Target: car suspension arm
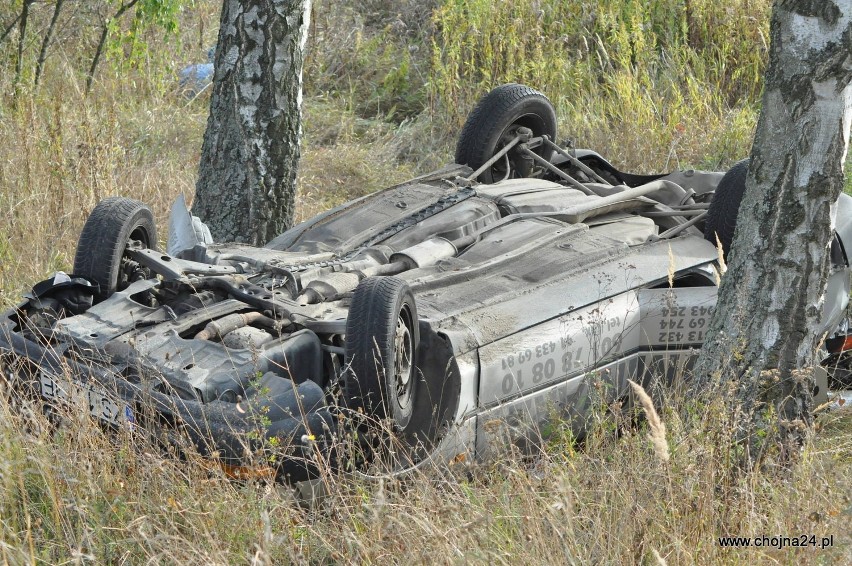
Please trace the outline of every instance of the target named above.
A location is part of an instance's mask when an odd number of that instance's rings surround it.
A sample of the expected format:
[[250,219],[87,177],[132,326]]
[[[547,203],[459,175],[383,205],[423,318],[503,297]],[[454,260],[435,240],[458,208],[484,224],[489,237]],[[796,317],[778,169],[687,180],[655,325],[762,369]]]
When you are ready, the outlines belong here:
[[664,239],[672,237],[678,234],[688,228],[696,224],[700,221],[704,219],[707,213],[706,211],[694,216],[690,220],[671,228],[656,236],[656,239]]
[[502,148],[493,156],[469,176],[467,178],[468,181],[472,181],[485,171],[505,155],[521,141],[525,137],[521,134],[518,134],[507,144]]
[[612,185],[612,184],[599,175],[590,168],[575,157],[567,152],[557,144],[550,140],[547,136],[543,136],[544,143],[548,146],[567,159],[575,166],[598,182],[608,185]]
[[519,151],[531,158],[555,174],[568,182],[571,186],[587,195],[594,195],[595,193],[578,181],[563,171],[559,169],[551,163],[531,150],[525,144],[520,146]]

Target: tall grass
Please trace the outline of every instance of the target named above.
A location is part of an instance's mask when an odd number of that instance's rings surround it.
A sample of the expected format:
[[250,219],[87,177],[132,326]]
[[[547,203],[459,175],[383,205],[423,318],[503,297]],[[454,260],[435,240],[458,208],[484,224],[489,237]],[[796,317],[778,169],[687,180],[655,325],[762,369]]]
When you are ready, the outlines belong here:
[[[801,465],[786,475],[765,471],[737,472],[732,442],[735,428],[717,398],[683,398],[677,391],[659,387],[654,391],[665,427],[666,460],[630,413],[602,407],[594,414],[586,443],[578,448],[567,428],[553,427],[548,442],[533,459],[523,459],[508,446],[489,463],[418,472],[404,479],[367,480],[327,474],[320,479],[333,488],[311,504],[299,504],[289,488],[260,481],[234,482],[193,458],[181,462],[161,457],[157,449],[129,435],[109,436],[86,420],[70,414],[64,427],[51,434],[39,415],[23,423],[16,412],[0,408],[0,563],[64,563],[68,561],[102,563],[223,564],[347,563],[616,564],[655,563],[656,554],[672,564],[762,563],[841,564],[850,556],[848,525],[852,439],[849,414],[825,418],[820,439],[808,447]],[[834,536],[834,546],[826,549],[723,549],[716,540],[722,536],[799,535]],[[659,422],[647,426],[652,437],[661,430]]]
[[[362,3],[332,3],[321,0],[315,6],[308,60],[305,111],[306,144],[300,177],[299,218],[450,160],[458,126],[478,96],[505,80],[526,82],[546,92],[558,105],[562,135],[603,153],[621,167],[640,170],[693,166],[718,167],[745,155],[756,116],[756,98],[765,51],[766,0],[720,4],[705,1],[589,2],[456,0],[391,3],[379,0]],[[187,63],[204,60],[207,48],[215,42],[219,3],[208,0],[189,3],[181,15],[181,33],[165,40],[150,30],[145,38],[150,54],[126,64],[122,52],[111,52],[99,69],[91,96],[84,96],[84,78],[96,28],[73,15],[52,47],[40,89],[33,90],[26,71],[22,85],[12,85],[13,72],[0,75],[0,207],[8,212],[0,221],[0,293],[5,304],[12,302],[25,284],[58,269],[70,269],[76,237],[88,212],[102,197],[120,193],[150,202],[161,223],[176,192],[192,193],[207,110],[205,97],[190,101],[175,92],[175,71]],[[0,64],[12,65],[14,34],[0,48]],[[49,10],[33,11],[31,29],[43,29]],[[0,5],[3,22],[10,21],[14,5]],[[32,67],[38,49],[27,50],[25,70]]]
[[[147,37],[151,56],[128,66],[118,52],[102,63],[89,96],[84,93],[88,60],[79,54],[91,52],[91,38],[85,35],[54,44],[40,88],[34,89],[25,72],[23,83],[15,88],[13,72],[0,72],[0,211],[0,304],[9,305],[30,285],[56,270],[71,270],[77,237],[89,212],[102,197],[120,194],[150,203],[161,227],[165,227],[169,206],[180,191],[192,197],[208,109],[206,96],[191,100],[182,95],[177,86],[177,71],[187,64],[206,60],[207,47],[215,44],[220,3],[210,0],[190,3],[181,16],[181,37]],[[347,101],[316,93],[305,101],[306,145],[301,171],[298,219],[304,219],[342,201],[414,175],[414,168],[396,162],[402,138],[393,137],[397,126],[361,117]],[[10,65],[13,40],[0,45],[0,64]],[[36,53],[27,52],[26,69],[33,64]],[[317,12],[333,12],[332,7],[320,5]],[[38,19],[31,19],[31,29],[38,29]],[[0,16],[8,13],[0,1]],[[43,9],[35,15],[49,16]]]
[[[653,430],[624,409],[601,407],[582,446],[559,421],[535,458],[523,458],[508,447],[494,462],[419,473],[407,480],[378,482],[335,476],[323,478],[336,488],[314,507],[298,506],[288,488],[257,481],[233,482],[196,459],[165,459],[156,447],[131,435],[109,435],[87,420],[68,414],[68,425],[52,431],[34,407],[12,409],[0,393],[0,564],[464,563],[659,563],[658,557],[670,563],[846,563],[851,556],[848,528],[852,489],[852,420],[848,411],[824,416],[819,436],[807,448],[801,465],[786,475],[770,470],[733,472],[737,454],[729,448],[735,428],[715,398],[687,398],[663,387],[652,392],[660,426]],[[458,127],[476,98],[500,82],[521,80],[546,92],[559,107],[561,133],[601,152],[621,167],[645,170],[691,165],[721,167],[745,155],[756,116],[769,0],[576,2],[455,0],[338,2],[319,0],[315,4],[305,100],[305,149],[299,177],[299,217],[304,218],[348,198],[394,183],[450,158]],[[173,90],[175,69],[202,59],[215,40],[219,0],[186,3],[178,37],[146,36],[152,55],[129,66],[111,52],[89,96],[84,95],[85,65],[91,37],[65,35],[54,47],[41,88],[13,87],[9,72],[0,73],[0,223],[0,304],[6,309],[35,281],[58,269],[70,270],[77,236],[88,213],[101,198],[119,193],[151,203],[162,227],[170,204],[179,191],[192,195],[207,111],[205,96],[190,101]],[[715,543],[718,535],[803,535],[835,534],[835,547],[829,550],[724,550]],[[18,2],[0,2],[1,23]],[[8,63],[9,45],[0,46],[0,64]]]
[[432,102],[449,126],[457,129],[477,98],[498,84],[511,81],[534,85],[552,98],[557,106],[562,135],[575,139],[581,147],[594,147],[624,167],[642,169],[687,166],[720,167],[739,155],[747,154],[767,50],[768,0],[726,2],[666,0],[601,0],[596,2],[449,0],[436,11],[435,21],[439,31],[433,39],[433,75],[430,87]]

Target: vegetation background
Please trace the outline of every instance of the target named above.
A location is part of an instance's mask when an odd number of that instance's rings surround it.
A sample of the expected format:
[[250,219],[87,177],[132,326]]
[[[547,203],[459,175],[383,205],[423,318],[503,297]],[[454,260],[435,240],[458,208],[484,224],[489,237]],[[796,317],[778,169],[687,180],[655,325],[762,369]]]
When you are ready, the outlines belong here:
[[[654,393],[666,430],[665,458],[649,443],[644,426],[612,406],[602,408],[581,448],[557,425],[537,458],[524,458],[510,450],[494,464],[426,474],[404,484],[323,477],[331,492],[318,506],[298,506],[287,488],[258,481],[234,482],[198,462],[174,462],[133,438],[107,436],[84,418],[52,432],[31,418],[25,427],[0,396],[0,564],[49,563],[470,563],[737,563],[842,564],[852,562],[852,414],[848,409],[825,415],[798,468],[784,472],[767,465],[747,473],[737,472],[730,440],[736,428],[713,399],[685,399],[677,389],[661,387]],[[457,131],[478,97],[502,82],[523,82],[544,91],[558,107],[560,138],[600,151],[622,169],[647,172],[690,167],[721,170],[747,154],[759,106],[770,6],[769,0],[578,0],[315,0],[305,78],[303,158],[299,174],[298,214],[300,218],[451,161]],[[116,19],[122,3],[115,0],[67,0],[42,65],[38,63],[57,0],[31,1],[26,35],[22,39],[13,23],[25,0],[0,0],[0,51],[0,306],[8,309],[31,284],[57,270],[70,270],[77,237],[85,219],[100,198],[126,195],[151,204],[162,227],[176,194],[192,195],[208,107],[206,93],[188,97],[178,86],[177,71],[187,64],[203,62],[216,37],[220,0],[143,0]],[[832,549],[723,549],[717,536],[835,535]],[[107,39],[89,90],[86,79],[106,25]]]

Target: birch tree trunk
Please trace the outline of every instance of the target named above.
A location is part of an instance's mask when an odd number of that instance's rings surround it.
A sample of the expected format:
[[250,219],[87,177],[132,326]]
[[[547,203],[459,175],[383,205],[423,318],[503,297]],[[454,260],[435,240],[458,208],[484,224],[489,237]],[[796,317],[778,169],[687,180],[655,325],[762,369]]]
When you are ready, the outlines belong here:
[[759,429],[773,407],[778,411],[781,448],[788,455],[800,445],[811,422],[812,374],[804,369],[812,366],[829,267],[829,247],[835,223],[836,202],[844,186],[843,167],[848,146],[852,105],[852,0],[778,0],[774,5],[770,29],[771,45],[761,112],[751,153],[750,165],[726,275],[722,279],[717,308],[695,371],[698,380],[732,379],[736,385],[747,435]]
[[215,240],[241,242],[262,245],[289,227],[293,218],[295,184],[301,129],[300,109],[302,93],[302,70],[310,10],[310,0],[224,0],[215,59],[215,70],[209,116],[204,137],[193,212],[207,223]]

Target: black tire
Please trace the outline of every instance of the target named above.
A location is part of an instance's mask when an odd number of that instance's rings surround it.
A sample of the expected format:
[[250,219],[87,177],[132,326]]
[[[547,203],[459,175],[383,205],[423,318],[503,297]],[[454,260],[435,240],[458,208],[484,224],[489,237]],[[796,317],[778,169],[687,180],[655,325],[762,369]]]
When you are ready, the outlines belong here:
[[[460,135],[456,150],[455,159],[458,164],[467,165],[475,170],[484,164],[502,147],[514,137],[514,132],[519,127],[526,127],[533,131],[533,136],[547,135],[554,142],[556,134],[556,113],[549,99],[541,92],[521,84],[509,83],[495,88],[482,98],[468,116]],[[505,161],[500,160],[478,177],[481,183],[492,183],[500,180],[507,174]],[[524,168],[516,166],[520,157],[511,150],[508,155],[510,160],[510,174]],[[534,151],[548,160],[552,155],[553,151],[547,147],[541,146]]]
[[716,189],[706,217],[704,233],[705,238],[715,245],[717,241],[717,235],[726,256],[729,252],[733,239],[739,209],[745,189],[745,182],[748,171],[749,159],[747,158],[734,164],[723,177]]
[[379,420],[390,417],[401,431],[410,422],[418,387],[416,364],[416,351],[420,340],[416,308],[413,296],[406,282],[396,277],[368,277],[360,282],[353,294],[346,325],[346,359],[349,366],[344,379],[344,392],[348,406],[355,410],[362,410],[369,416]]
[[127,270],[128,265],[122,261],[130,240],[140,241],[147,248],[156,249],[157,239],[155,223],[152,211],[148,206],[138,201],[123,197],[110,197],[99,202],[86,221],[79,239],[74,262],[74,275],[83,277],[99,285],[98,299],[102,300],[129,285]]

